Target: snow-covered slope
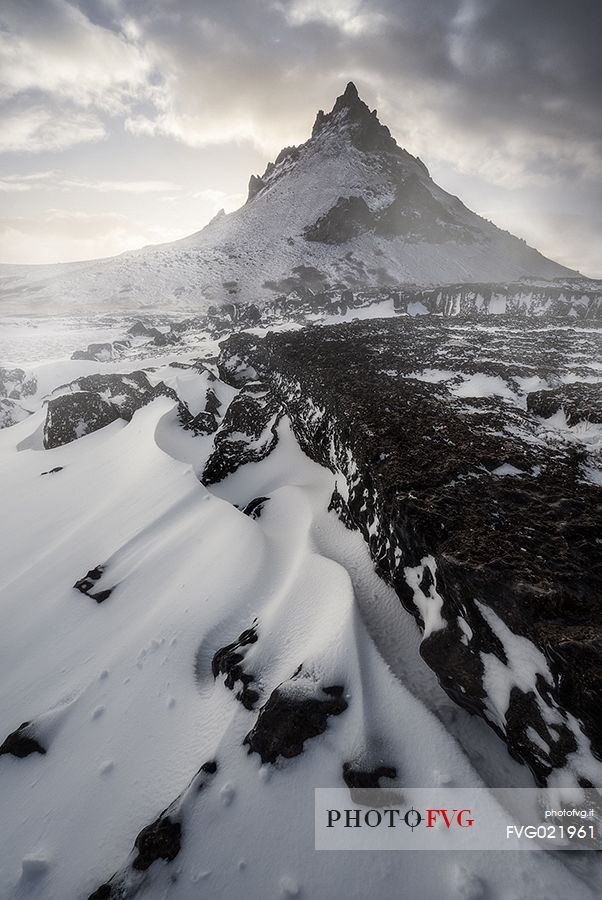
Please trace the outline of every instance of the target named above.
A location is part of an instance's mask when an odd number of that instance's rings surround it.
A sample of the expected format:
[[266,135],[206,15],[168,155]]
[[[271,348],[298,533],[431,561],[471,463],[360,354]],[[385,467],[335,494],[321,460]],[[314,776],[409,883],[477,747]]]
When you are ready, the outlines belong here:
[[319,111],[310,140],[299,147],[285,148],[261,176],[251,176],[248,203],[230,215],[220,214],[200,232],[174,243],[145,248],[109,259],[51,267],[4,266],[0,268],[0,296],[6,312],[65,309],[200,308],[212,303],[235,299],[260,303],[295,289],[417,284],[424,286],[444,283],[509,281],[526,275],[551,278],[574,274],[467,209],[462,202],[434,184],[424,164],[399,146],[359,97],[351,82],[328,115]]
[[[0,545],[0,588],[2,600],[0,740],[17,731],[7,752],[0,753],[0,895],[3,900],[191,900],[239,897],[243,900],[352,898],[478,900],[516,900],[524,898],[595,900],[598,853],[571,866],[571,860],[525,849],[514,852],[416,853],[406,840],[395,853],[316,852],[313,848],[314,787],[349,785],[349,768],[368,777],[381,766],[388,774],[382,786],[528,786],[529,772],[509,757],[502,742],[479,721],[451,702],[418,652],[421,636],[392,589],[376,575],[368,547],[358,531],[348,530],[329,504],[340,475],[311,461],[301,450],[286,414],[276,424],[265,404],[259,417],[241,418],[242,391],[219,380],[193,358],[215,354],[215,342],[200,339],[195,347],[172,349],[160,356],[103,362],[82,359],[36,364],[22,380],[13,372],[5,388],[22,394],[31,416],[0,434],[0,491],[9,527]],[[104,427],[84,417],[70,437],[47,417],[45,395],[55,399],[94,390],[122,414]],[[223,460],[239,444],[235,470],[208,487],[198,479],[210,458]],[[182,418],[182,403],[192,415],[209,408],[209,388],[220,430],[207,435]],[[264,710],[279,701],[279,714],[268,728]],[[302,747],[290,747],[288,730],[301,730]],[[317,710],[322,733],[311,732],[312,713]],[[576,761],[599,772],[600,764],[583,756]]]

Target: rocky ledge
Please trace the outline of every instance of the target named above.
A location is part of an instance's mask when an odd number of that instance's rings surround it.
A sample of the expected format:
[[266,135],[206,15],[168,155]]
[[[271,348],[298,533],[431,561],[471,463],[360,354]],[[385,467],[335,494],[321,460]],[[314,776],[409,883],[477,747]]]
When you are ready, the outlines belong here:
[[[336,475],[331,505],[347,526],[362,532],[380,576],[391,585],[422,631],[421,654],[455,702],[481,716],[506,740],[511,755],[529,765],[538,782],[546,783],[553,770],[565,768],[585,786],[595,777],[595,759],[602,759],[602,601],[600,429],[598,412],[600,331],[567,329],[566,324],[496,317],[496,324],[428,318],[376,320],[258,337],[236,334],[223,343],[219,364],[221,378],[242,389],[208,463],[209,480],[218,480],[233,469],[231,432],[250,441],[249,461],[274,450],[275,423],[285,414],[304,452]],[[239,465],[247,461],[242,447],[237,447]],[[257,429],[248,419],[257,408]],[[243,419],[236,423],[236,405]]]

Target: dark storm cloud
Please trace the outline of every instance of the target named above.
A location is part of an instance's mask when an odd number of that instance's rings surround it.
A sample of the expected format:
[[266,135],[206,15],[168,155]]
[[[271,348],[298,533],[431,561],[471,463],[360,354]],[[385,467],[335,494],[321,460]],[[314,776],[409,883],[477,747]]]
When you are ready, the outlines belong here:
[[[464,131],[466,144],[473,142],[513,158],[511,169],[519,165],[524,179],[600,174],[602,123],[600,112],[602,3],[585,0],[568,5],[565,0],[401,0],[204,0],[101,0],[13,2],[1,13],[4,71],[9,93],[35,88],[62,95],[73,104],[111,113],[124,110],[131,130],[141,133],[163,133],[194,145],[245,138],[274,149],[288,134],[301,135],[314,111],[340,91],[344,78],[355,77],[368,100],[381,101],[392,116],[411,117],[430,135],[439,124],[443,135],[438,152],[458,154],[458,137]],[[11,53],[6,47],[10,36],[23,39],[15,75],[15,44]],[[94,71],[95,46],[99,64]]]
[[151,42],[155,65],[165,86],[156,116],[129,123],[135,128],[162,131],[194,143],[246,136],[274,148],[288,133],[300,133],[299,120],[306,120],[339,90],[347,77],[354,77],[371,100],[379,100],[395,116],[429,120],[428,135],[441,126],[441,152],[461,153],[461,138],[511,158],[510,173],[519,169],[524,180],[601,174],[602,120],[600,116],[601,55],[597,44],[602,26],[602,4],[589,2],[495,0],[372,2],[353,0],[297,0],[293,2],[199,2],[153,3],[131,0],[121,9],[139,26],[143,40]]
[[[105,140],[108,153],[119,154],[123,131],[147,140],[166,137],[193,148],[251,142],[267,159],[285,144],[306,140],[317,108],[330,106],[350,78],[368,103],[373,104],[401,143],[436,168],[476,179],[481,187],[482,211],[488,208],[487,192],[552,189],[568,198],[567,210],[598,221],[602,170],[601,63],[602,2],[595,0],[434,0],[94,0],[5,0],[0,11],[0,101],[4,102],[6,120],[0,150],[43,153],[45,146],[66,147],[71,143]],[[73,127],[58,131],[54,125],[62,119]]]

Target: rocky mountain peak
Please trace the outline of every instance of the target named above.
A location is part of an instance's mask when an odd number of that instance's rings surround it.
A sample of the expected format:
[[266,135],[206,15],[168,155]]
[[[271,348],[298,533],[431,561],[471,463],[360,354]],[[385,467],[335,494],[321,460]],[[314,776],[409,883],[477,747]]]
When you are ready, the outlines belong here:
[[273,181],[282,177],[285,171],[290,173],[290,163],[294,164],[308,149],[315,150],[324,148],[327,156],[342,152],[342,142],[363,152],[379,154],[388,158],[379,164],[390,169],[396,179],[400,165],[409,166],[412,171],[418,171],[423,176],[429,177],[428,170],[419,158],[414,157],[398,145],[387,127],[379,121],[376,108],[372,110],[361,98],[355,84],[350,81],[343,92],[336,100],[330,112],[318,111],[310,139],[300,146],[289,146],[282,149],[274,161],[268,163],[263,174],[252,174],[249,180],[247,202],[253,201]]
[[351,80],[347,85],[343,94],[339,98],[338,96],[335,106],[335,110],[338,104],[338,108],[346,107],[350,109],[357,107],[363,106],[367,108],[366,104],[360,98],[357,88]]
[[323,110],[318,111],[312,132],[312,138],[315,138],[328,129],[335,128],[345,131],[349,136],[353,144],[359,149],[366,151],[378,151],[399,152],[400,149],[386,126],[382,125],[378,118],[376,109],[371,110],[366,103],[362,100],[354,83],[349,81],[343,94],[338,97],[330,113],[325,114]]

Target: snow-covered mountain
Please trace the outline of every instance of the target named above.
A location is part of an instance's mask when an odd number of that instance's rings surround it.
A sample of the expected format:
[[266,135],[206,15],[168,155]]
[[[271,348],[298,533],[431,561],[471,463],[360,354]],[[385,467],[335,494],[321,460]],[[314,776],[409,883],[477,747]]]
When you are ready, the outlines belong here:
[[73,309],[197,308],[233,299],[262,303],[293,290],[325,290],[339,287],[360,288],[413,284],[423,286],[448,283],[512,281],[525,276],[556,278],[575,274],[474,213],[459,200],[436,185],[423,162],[399,147],[387,128],[359,97],[355,85],[349,83],[329,114],[319,111],[309,140],[301,146],[284,148],[261,176],[251,176],[247,204],[230,214],[220,213],[201,231],[174,243],[148,247],[108,259],[52,266],[4,266],[0,268],[0,296],[5,311]]

